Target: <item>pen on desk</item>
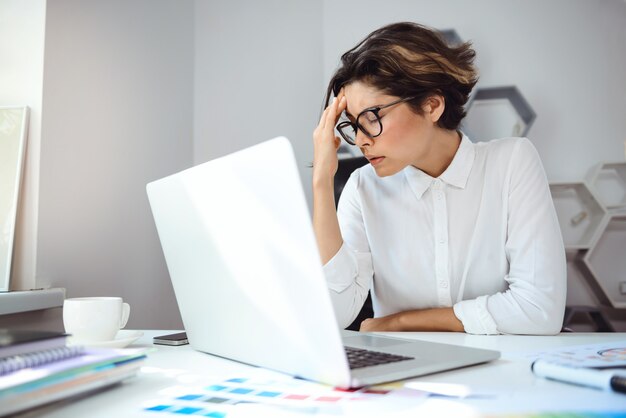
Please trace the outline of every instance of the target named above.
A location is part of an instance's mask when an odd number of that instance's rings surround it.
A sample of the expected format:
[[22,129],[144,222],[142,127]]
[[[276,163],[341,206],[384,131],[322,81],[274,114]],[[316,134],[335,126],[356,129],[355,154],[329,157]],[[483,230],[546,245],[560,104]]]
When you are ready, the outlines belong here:
[[610,390],[622,393],[626,393],[626,372],[622,371],[608,370],[600,370],[581,367],[579,368],[561,365],[542,360],[536,360],[531,364],[531,369],[535,375],[557,381],[600,389],[606,390]]

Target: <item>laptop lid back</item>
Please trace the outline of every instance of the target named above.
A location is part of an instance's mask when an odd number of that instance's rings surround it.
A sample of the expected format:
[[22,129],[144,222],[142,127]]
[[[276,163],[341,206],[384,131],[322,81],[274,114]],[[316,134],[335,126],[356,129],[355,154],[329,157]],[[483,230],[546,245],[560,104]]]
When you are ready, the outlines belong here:
[[280,137],[147,184],[147,190],[154,218],[185,328],[191,345],[197,350],[310,379],[340,386],[348,386],[350,381],[348,366],[324,277],[308,210],[292,148],[287,138]]

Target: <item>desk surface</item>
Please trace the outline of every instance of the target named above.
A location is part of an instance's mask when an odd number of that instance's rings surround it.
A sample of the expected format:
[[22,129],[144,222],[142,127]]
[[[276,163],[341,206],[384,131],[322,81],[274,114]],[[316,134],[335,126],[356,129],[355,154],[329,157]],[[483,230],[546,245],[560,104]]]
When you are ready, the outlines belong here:
[[[617,410],[626,411],[626,395],[600,391],[551,381],[535,377],[530,370],[530,360],[516,354],[562,347],[610,342],[626,341],[626,333],[563,333],[557,336],[516,336],[510,335],[482,336],[459,333],[387,333],[395,336],[498,350],[502,352],[502,358],[491,363],[444,372],[412,379],[411,381],[463,384],[477,391],[496,391],[504,396],[497,401],[482,400],[476,404],[466,400],[454,401],[460,405],[470,404],[472,409],[463,409],[465,415],[471,416],[471,412],[500,413],[503,402],[511,403],[511,410],[520,409],[514,405],[530,405],[526,411],[541,411],[553,409],[557,399],[562,403],[571,401],[578,410],[582,406],[590,411],[607,410]],[[147,400],[158,398],[159,391],[198,376],[232,376],[236,374],[245,375],[257,368],[194,351],[189,345],[174,347],[152,345],[152,337],[177,331],[159,331],[149,330],[133,346],[153,347],[139,376],[122,384],[86,397],[61,402],[21,414],[20,417],[35,417],[60,418],[88,416],[93,417],[142,417],[165,418],[177,415],[142,411]],[[435,409],[435,415],[447,416],[448,412]],[[433,415],[432,407],[428,414]]]

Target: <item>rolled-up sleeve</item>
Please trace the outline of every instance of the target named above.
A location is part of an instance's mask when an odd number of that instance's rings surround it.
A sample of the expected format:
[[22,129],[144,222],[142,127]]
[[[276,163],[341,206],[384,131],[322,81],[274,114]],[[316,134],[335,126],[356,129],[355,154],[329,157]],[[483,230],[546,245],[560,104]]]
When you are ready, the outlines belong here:
[[371,255],[368,244],[361,212],[357,187],[359,175],[357,170],[351,175],[342,192],[338,207],[338,216],[343,242],[338,252],[323,267],[336,317],[338,323],[341,328],[345,328],[352,323],[360,311],[372,284],[373,272]]
[[536,150],[530,141],[521,138],[515,147],[510,166],[508,188],[507,236],[505,250],[510,265],[509,272],[504,278],[508,285],[507,291],[460,302],[454,305],[454,313],[463,324],[466,332],[474,334],[524,334],[547,335],[557,334],[561,330],[564,313],[566,294],[566,263],[563,242],[547,179]]
[[487,302],[488,296],[482,296],[475,299],[462,301],[454,305],[453,309],[455,315],[463,324],[466,333],[473,334],[491,335],[500,333],[494,320],[487,307]]

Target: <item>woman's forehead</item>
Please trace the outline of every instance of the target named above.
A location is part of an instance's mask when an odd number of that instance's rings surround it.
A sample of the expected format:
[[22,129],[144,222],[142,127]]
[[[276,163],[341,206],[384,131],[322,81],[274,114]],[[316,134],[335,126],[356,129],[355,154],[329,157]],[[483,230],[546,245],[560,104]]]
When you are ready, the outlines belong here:
[[379,105],[387,103],[389,101],[393,100],[393,97],[366,83],[360,81],[356,81],[344,86],[343,90],[347,101],[347,107],[346,112],[351,115],[354,116],[358,115],[362,110]]

